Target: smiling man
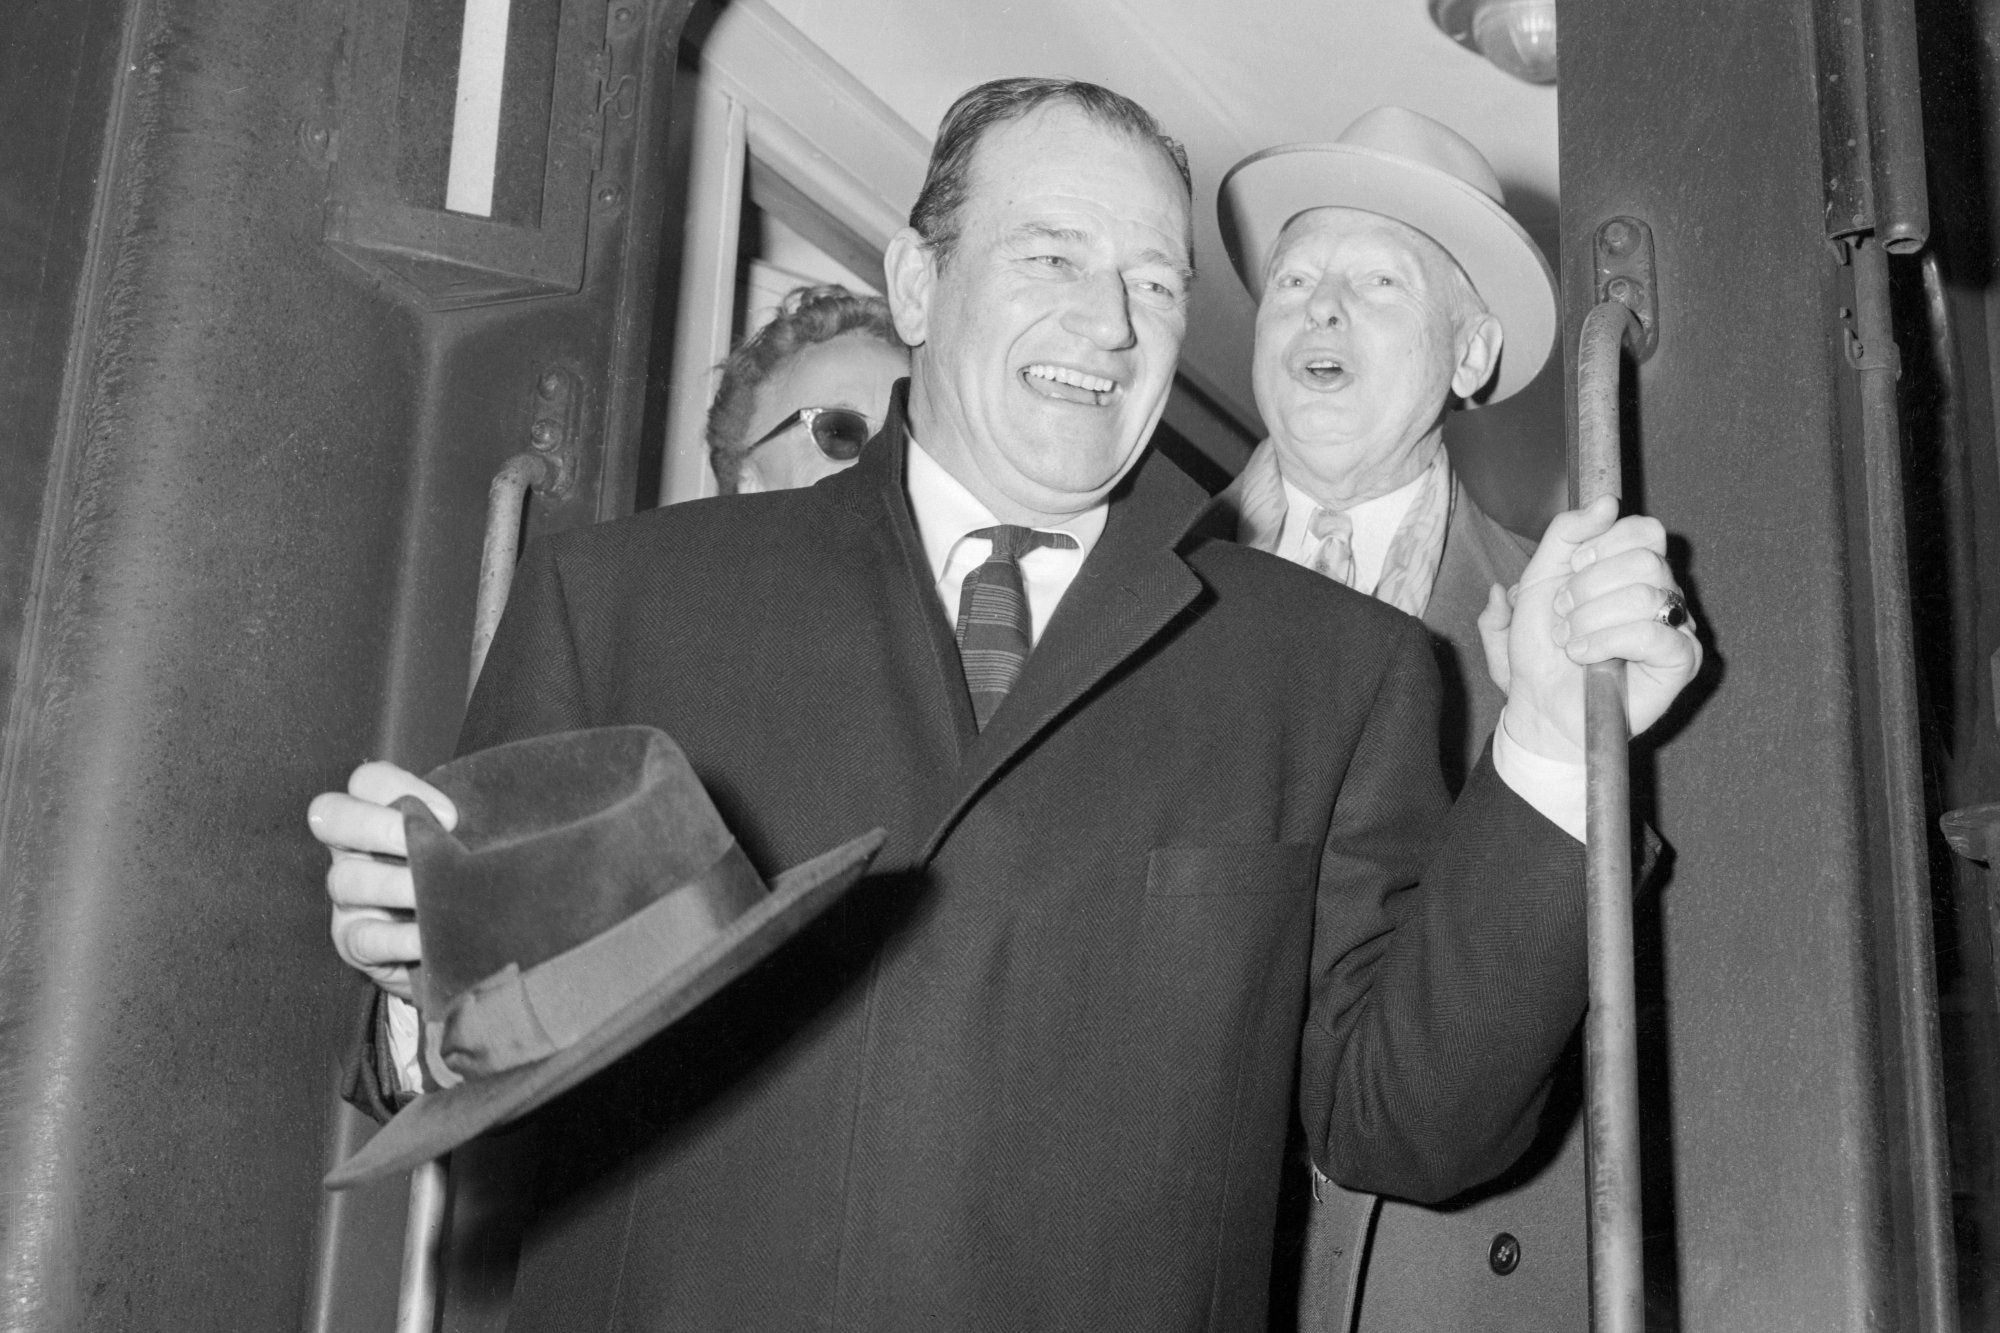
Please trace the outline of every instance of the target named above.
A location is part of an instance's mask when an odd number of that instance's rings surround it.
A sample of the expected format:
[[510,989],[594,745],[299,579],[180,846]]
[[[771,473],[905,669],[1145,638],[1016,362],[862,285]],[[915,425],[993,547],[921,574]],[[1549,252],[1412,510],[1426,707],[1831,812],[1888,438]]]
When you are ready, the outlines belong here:
[[[1670,587],[1658,526],[1596,509],[1560,519],[1497,637],[1515,739],[1449,809],[1435,757],[1436,670],[1417,622],[1294,566],[1202,532],[1208,496],[1145,443],[1163,408],[1184,328],[1191,262],[1186,158],[1140,107],[1093,84],[1020,78],[974,88],[947,113],[912,221],[887,254],[890,306],[913,355],[911,383],[855,466],[806,489],[697,502],[555,537],[526,554],[461,737],[466,749],[579,726],[649,722],[676,738],[754,865],[779,869],[874,826],[889,831],[870,878],[764,966],[535,1118],[540,1188],[508,1323],[512,1330],[1265,1330],[1282,1147],[1295,1120],[1328,1173],[1362,1186],[1436,1198],[1495,1173],[1521,1151],[1583,994],[1580,773],[1581,662],[1627,657],[1635,726],[1652,722],[1695,670],[1698,647],[1654,618]],[[397,995],[422,952],[394,798],[415,794],[452,823],[450,802],[405,771],[373,763],[314,805],[340,955]]]

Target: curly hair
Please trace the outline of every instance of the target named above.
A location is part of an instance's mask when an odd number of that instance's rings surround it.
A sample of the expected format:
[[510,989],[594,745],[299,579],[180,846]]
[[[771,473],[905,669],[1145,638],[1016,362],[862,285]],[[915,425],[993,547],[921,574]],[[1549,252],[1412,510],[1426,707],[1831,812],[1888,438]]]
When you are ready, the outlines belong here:
[[712,466],[722,493],[734,493],[739,487],[757,390],[771,373],[805,349],[854,331],[872,336],[900,352],[907,350],[895,329],[888,305],[881,297],[853,293],[841,285],[799,286],[785,296],[775,318],[740,344],[720,366],[720,382],[706,422],[706,436]]
[[1163,131],[1156,119],[1137,102],[1099,85],[1076,80],[1022,77],[994,80],[967,91],[945,112],[921,189],[908,221],[931,249],[941,267],[950,260],[959,239],[960,213],[971,187],[970,174],[975,147],[988,131],[1049,104],[1070,104],[1101,125],[1129,133],[1138,140],[1157,146],[1172,164],[1192,201],[1191,173],[1185,148]]

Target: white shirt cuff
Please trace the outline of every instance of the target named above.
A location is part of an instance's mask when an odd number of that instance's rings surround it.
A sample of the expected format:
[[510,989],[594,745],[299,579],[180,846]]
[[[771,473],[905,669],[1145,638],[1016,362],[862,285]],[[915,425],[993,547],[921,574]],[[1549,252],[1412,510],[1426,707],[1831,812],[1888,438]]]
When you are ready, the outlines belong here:
[[422,1092],[424,1085],[421,1069],[422,1042],[420,1013],[412,1003],[385,992],[383,996],[391,1061],[398,1083],[398,1092]]
[[1533,808],[1581,843],[1585,839],[1587,812],[1585,764],[1550,759],[1530,751],[1511,736],[1504,708],[1493,736],[1493,764],[1500,779]]

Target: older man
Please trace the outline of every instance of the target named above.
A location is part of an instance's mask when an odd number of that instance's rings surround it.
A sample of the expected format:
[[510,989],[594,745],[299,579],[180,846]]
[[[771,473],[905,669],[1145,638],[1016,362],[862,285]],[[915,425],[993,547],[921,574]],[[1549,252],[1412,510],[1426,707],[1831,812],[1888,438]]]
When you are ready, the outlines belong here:
[[[1478,620],[1496,589],[1514,587],[1527,567],[1531,546],[1483,513],[1453,476],[1442,439],[1445,415],[1468,402],[1501,400],[1527,385],[1547,361],[1555,326],[1555,284],[1540,250],[1505,209],[1497,177],[1475,147],[1448,127],[1399,107],[1380,107],[1361,116],[1334,143],[1280,147],[1246,158],[1227,175],[1218,197],[1224,236],[1237,271],[1258,302],[1252,381],[1269,436],[1220,500],[1238,518],[1239,538],[1420,617],[1434,636],[1447,697],[1442,740],[1446,763],[1465,773],[1490,737],[1506,697],[1488,674]],[[1581,1136],[1572,1132],[1557,1162],[1528,1185],[1474,1206],[1441,1213],[1346,1191],[1315,1174],[1300,1311],[1310,1333],[1426,1328],[1579,1329],[1588,1326]]]
[[[677,738],[754,864],[778,868],[873,825],[890,830],[873,876],[778,958],[543,1115],[540,1213],[526,1240],[510,1329],[1264,1329],[1281,1146],[1295,1113],[1327,1170],[1362,1186],[1438,1198],[1498,1171],[1523,1148],[1582,996],[1581,852],[1565,824],[1580,816],[1581,662],[1626,656],[1637,725],[1654,720],[1698,665],[1695,641],[1653,619],[1671,586],[1657,525],[1594,509],[1557,520],[1503,635],[1511,688],[1503,774],[1482,762],[1449,812],[1434,754],[1436,671],[1416,623],[1269,556],[1200,535],[1207,495],[1144,445],[1163,408],[1186,320],[1191,214],[1185,159],[1141,108],[1092,84],[1012,79],[974,89],[946,115],[923,194],[885,264],[899,332],[914,349],[911,384],[855,467],[808,488],[686,505],[561,536],[528,553],[466,724],[465,746],[596,723],[651,722]],[[449,803],[405,772],[369,764],[315,806],[342,955],[395,990],[420,952],[392,798],[416,793],[451,818]],[[1523,936],[1543,945],[1531,966],[1511,948]]]

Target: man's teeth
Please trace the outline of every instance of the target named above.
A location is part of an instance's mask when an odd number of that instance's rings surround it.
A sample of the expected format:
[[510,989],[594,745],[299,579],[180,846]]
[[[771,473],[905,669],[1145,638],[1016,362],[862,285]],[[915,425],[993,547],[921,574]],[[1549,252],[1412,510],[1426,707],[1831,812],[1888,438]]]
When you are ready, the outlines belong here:
[[1095,393],[1109,393],[1116,387],[1115,381],[1103,377],[1091,375],[1063,366],[1037,364],[1027,367],[1024,373],[1030,376],[1063,384]]

